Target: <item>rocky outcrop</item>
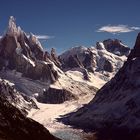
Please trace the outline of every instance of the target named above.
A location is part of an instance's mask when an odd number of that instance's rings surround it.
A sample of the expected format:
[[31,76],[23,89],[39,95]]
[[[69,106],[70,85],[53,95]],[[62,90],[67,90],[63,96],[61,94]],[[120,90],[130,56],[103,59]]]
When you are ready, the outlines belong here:
[[111,62],[106,59],[105,58],[105,62],[103,68],[103,69],[108,72],[113,72],[113,67],[111,63]]
[[0,94],[0,139],[3,140],[26,140],[24,139],[29,140],[33,139],[36,140],[59,140],[50,134],[48,130],[42,125],[35,121],[26,117],[15,107],[6,99],[3,96],[1,92]]
[[37,100],[40,102],[45,103],[55,104],[59,104],[69,100],[76,99],[77,97],[69,91],[65,89],[61,89],[56,87],[49,87],[49,89],[46,89],[43,93],[42,95],[38,96]]
[[83,129],[93,131],[97,131],[101,132],[102,136],[104,135],[104,139],[112,139],[116,140],[125,139],[131,139],[135,140],[135,139],[139,140],[140,126],[140,114],[139,116],[140,108],[140,93],[139,95],[140,89],[140,73],[139,75],[140,69],[140,58],[137,52],[139,50],[140,46],[139,41],[140,43],[140,33],[137,38],[135,46],[128,59],[124,64],[123,66],[115,76],[96,93],[96,95],[91,102],[80,109],[77,112],[67,115],[65,119],[62,120],[66,123],[73,125]]
[[72,56],[72,54],[68,59],[66,66],[64,64],[64,67],[68,68],[66,67],[74,68],[78,68],[76,67],[80,68],[78,67],[83,67],[83,66],[79,59],[77,55]]
[[27,115],[27,111],[29,111],[33,108],[36,109],[38,108],[36,104],[31,98],[27,96],[22,93],[20,93],[14,89],[14,87],[9,85],[8,82],[4,81],[6,80],[1,80],[0,78],[0,97],[4,98],[5,99],[11,103],[13,105],[19,109],[20,109],[23,114]]
[[83,60],[83,64],[86,69],[91,72],[94,72],[94,69],[96,66],[95,58],[91,50],[89,49],[88,48],[88,53],[85,53],[85,59]]
[[124,56],[122,55],[128,56],[130,52],[130,48],[129,48],[123,44],[122,43],[120,40],[116,39],[112,40],[114,39],[107,39],[109,40],[104,40],[103,43],[106,50],[119,56]]
[[23,76],[29,77],[30,78],[34,80],[38,80],[39,79],[44,82],[53,83],[57,80],[59,76],[58,75],[57,71],[53,68],[53,64],[52,63],[48,63],[41,61],[43,62],[38,62],[37,60],[36,65],[34,68],[32,67],[29,68],[27,73],[23,72]]
[[58,79],[58,75],[57,71],[53,68],[55,64],[60,65],[54,51],[51,52],[51,55],[53,59],[49,58],[49,57],[45,52],[39,41],[36,37],[36,36],[32,34],[28,37],[25,32],[21,30],[21,28],[16,26],[15,19],[12,17],[10,17],[8,29],[6,33],[2,38],[0,42],[0,59],[1,63],[0,65],[0,69],[9,69],[13,70],[14,69],[18,71],[19,72],[23,73],[23,75],[36,80],[41,80],[52,83],[56,81]]

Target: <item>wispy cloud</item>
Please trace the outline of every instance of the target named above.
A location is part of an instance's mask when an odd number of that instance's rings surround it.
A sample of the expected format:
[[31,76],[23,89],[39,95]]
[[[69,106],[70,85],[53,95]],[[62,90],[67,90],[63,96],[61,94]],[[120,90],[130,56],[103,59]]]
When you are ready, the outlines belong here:
[[[54,36],[42,35],[34,35],[38,38],[36,39],[42,40],[46,40],[56,38]],[[0,38],[4,37],[0,35]],[[30,35],[27,35],[28,38]]]
[[35,35],[38,39],[43,40],[53,39],[54,37],[55,36],[42,35]]
[[127,25],[106,25],[108,26],[103,26],[98,29],[97,32],[106,32],[114,34],[125,33],[132,32],[138,30],[140,30],[140,27],[131,26],[133,27],[131,27]]

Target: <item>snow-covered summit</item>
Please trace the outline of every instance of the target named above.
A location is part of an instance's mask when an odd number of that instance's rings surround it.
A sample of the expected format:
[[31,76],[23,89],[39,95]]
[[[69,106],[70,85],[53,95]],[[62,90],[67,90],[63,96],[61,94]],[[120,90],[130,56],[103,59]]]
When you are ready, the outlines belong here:
[[[83,46],[75,47],[72,48],[65,52],[59,56],[61,63],[62,61],[62,66],[65,71],[75,68],[80,68],[85,69],[89,72],[98,72],[102,74],[107,77],[111,77],[120,69],[124,62],[127,58],[127,55],[131,49],[119,43],[121,42],[117,40],[116,39],[114,44],[114,40],[108,40],[101,42],[97,42],[96,46],[94,48],[93,46],[89,48]],[[115,44],[116,46],[113,45]]]

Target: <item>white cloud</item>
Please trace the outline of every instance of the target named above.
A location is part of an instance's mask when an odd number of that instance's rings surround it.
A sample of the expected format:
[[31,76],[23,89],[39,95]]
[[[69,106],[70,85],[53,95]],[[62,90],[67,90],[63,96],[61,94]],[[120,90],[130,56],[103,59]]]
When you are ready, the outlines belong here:
[[[56,38],[54,36],[42,35],[34,35],[38,38],[36,39],[42,40],[46,40]],[[0,36],[0,40],[2,37],[4,36]],[[26,36],[29,37],[29,35]]]
[[54,37],[54,36],[42,35],[35,35],[38,39],[42,40],[53,39]]
[[127,25],[106,25],[108,26],[103,26],[96,31],[99,32],[106,32],[114,34],[125,33],[132,32],[138,30],[140,30],[140,27],[133,27],[135,26],[130,27]]
[[131,29],[136,30],[140,30],[140,27],[131,27]]

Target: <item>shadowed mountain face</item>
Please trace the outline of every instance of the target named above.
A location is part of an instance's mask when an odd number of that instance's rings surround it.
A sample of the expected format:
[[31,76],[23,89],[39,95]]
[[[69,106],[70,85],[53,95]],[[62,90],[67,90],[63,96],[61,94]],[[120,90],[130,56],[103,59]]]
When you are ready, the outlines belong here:
[[113,78],[98,91],[95,97],[91,102],[80,109],[76,112],[68,115],[64,118],[62,119],[64,123],[66,123],[86,130],[93,131],[100,131],[103,139],[109,138],[117,140],[124,139],[139,139],[140,137],[139,135],[140,131],[140,93],[140,58],[140,33],[137,38],[136,43],[129,56],[128,55],[128,60],[125,62],[123,66],[115,76],[114,78]]
[[[32,140],[30,139],[39,140],[58,140],[58,139],[51,135],[47,129],[40,124],[36,122],[31,119],[27,118],[24,114],[25,114],[23,108],[18,107],[20,106],[21,99],[20,97],[16,97],[14,89],[9,85],[8,84],[4,84],[4,82],[0,81],[0,139],[3,140]],[[24,105],[21,106],[24,107]],[[17,106],[18,108],[15,107]],[[20,109],[21,111],[18,110]]]

